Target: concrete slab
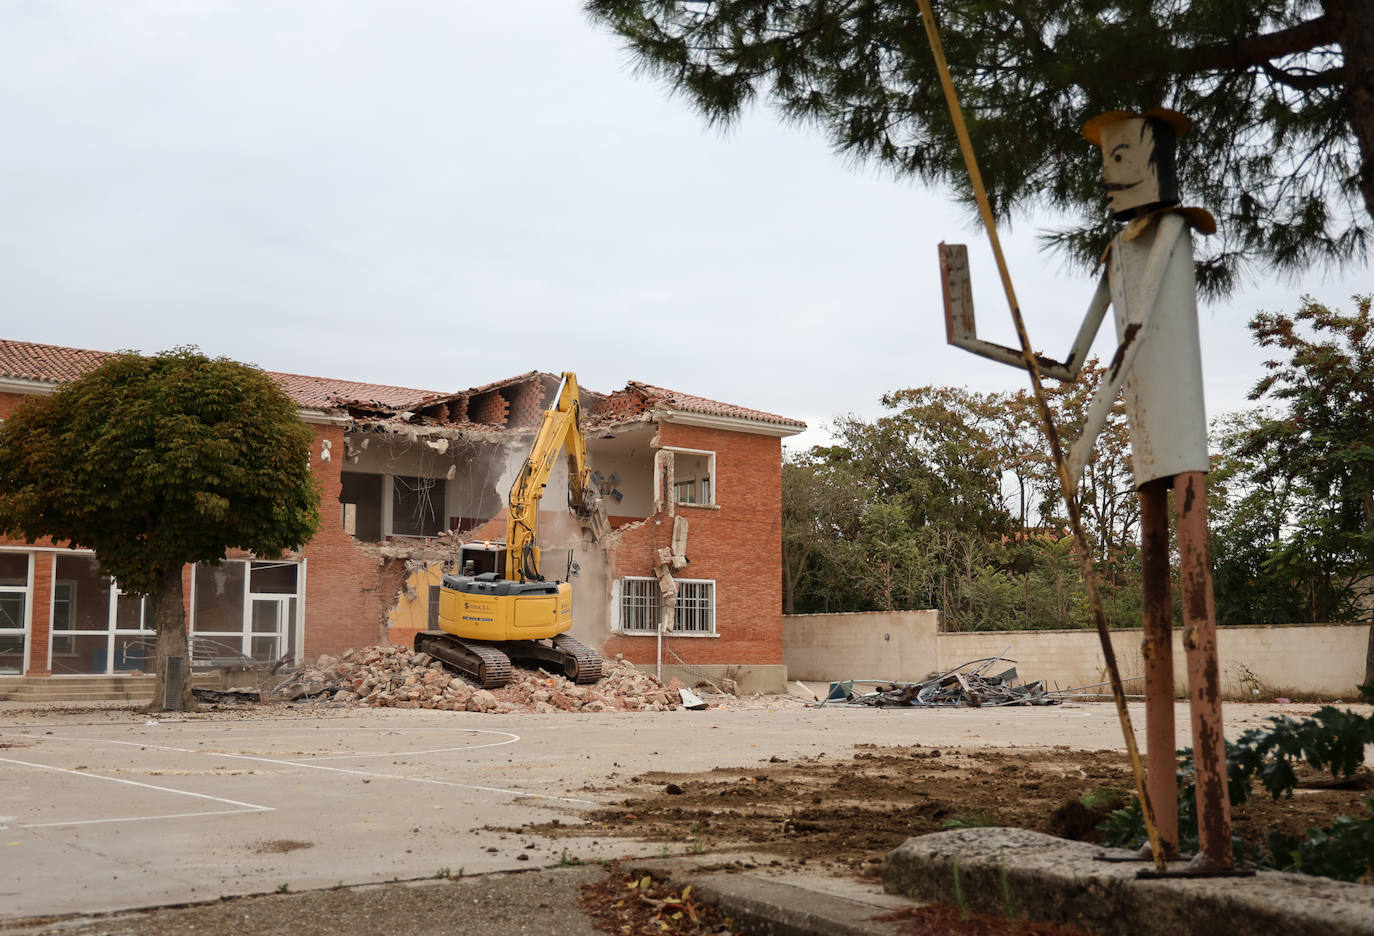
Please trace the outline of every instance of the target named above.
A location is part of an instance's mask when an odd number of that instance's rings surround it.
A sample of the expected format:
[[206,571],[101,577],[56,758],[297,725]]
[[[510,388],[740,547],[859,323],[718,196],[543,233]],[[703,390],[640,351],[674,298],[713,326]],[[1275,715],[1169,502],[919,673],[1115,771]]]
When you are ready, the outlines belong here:
[[[0,919],[56,912],[107,911],[243,894],[426,877],[446,868],[471,874],[556,864],[568,847],[582,860],[659,854],[664,847],[618,840],[551,840],[487,830],[554,818],[570,823],[616,794],[599,791],[647,770],[690,771],[765,763],[769,757],[849,756],[856,744],[968,746],[1061,745],[1084,749],[1119,748],[1120,737],[1111,705],[1068,705],[1054,708],[917,710],[813,709],[781,697],[699,712],[503,715],[384,709],[323,709],[304,717],[283,708],[152,718],[115,707],[37,709],[0,702],[0,816],[0,857],[7,871],[0,883]],[[1230,708],[1227,731],[1236,732],[1274,711]],[[1187,709],[1179,707],[1179,744],[1187,744]]]
[[579,888],[603,878],[602,868],[594,866],[548,869],[533,873],[501,873],[464,878],[261,895],[189,905],[42,920],[0,921],[0,931],[9,936],[202,936],[206,934],[253,934],[257,936],[337,936],[341,934],[397,933],[407,936],[510,936],[514,934],[574,936],[600,936],[591,919],[578,910]]
[[1035,920],[1070,922],[1102,936],[1253,936],[1257,933],[1320,933],[1324,936],[1371,936],[1374,932],[1374,888],[1300,875],[1267,871],[1247,878],[1139,880],[1134,876],[1141,865],[1099,862],[1100,847],[1019,829],[980,828],[949,831],[912,838],[886,857],[882,868],[885,891],[928,901],[957,902],[954,878],[957,867],[962,894],[972,910],[1003,914],[1006,900]]
[[[764,869],[756,873],[711,873],[700,866],[707,862],[676,858],[669,861],[634,861],[629,864],[635,873],[651,873],[668,879],[675,890],[691,885],[694,895],[716,905],[722,913],[756,936],[891,936],[898,929],[890,922],[877,922],[874,917],[908,907],[919,906],[919,901],[883,893],[876,885],[853,879],[828,878],[812,874],[789,873],[776,874]],[[716,864],[733,856],[712,856]]]

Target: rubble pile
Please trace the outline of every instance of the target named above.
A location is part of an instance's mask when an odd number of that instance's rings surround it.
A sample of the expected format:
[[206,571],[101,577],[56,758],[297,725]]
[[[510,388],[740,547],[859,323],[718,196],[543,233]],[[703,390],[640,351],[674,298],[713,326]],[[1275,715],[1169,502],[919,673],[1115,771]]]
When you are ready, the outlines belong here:
[[540,670],[514,669],[511,683],[496,689],[480,689],[444,668],[438,659],[397,646],[383,645],[351,650],[339,657],[324,656],[263,693],[265,699],[328,699],[335,704],[493,713],[575,711],[665,711],[679,708],[678,681],[665,685],[653,676],[639,671],[619,657],[604,661],[602,678],[593,685],[578,685],[563,677]]

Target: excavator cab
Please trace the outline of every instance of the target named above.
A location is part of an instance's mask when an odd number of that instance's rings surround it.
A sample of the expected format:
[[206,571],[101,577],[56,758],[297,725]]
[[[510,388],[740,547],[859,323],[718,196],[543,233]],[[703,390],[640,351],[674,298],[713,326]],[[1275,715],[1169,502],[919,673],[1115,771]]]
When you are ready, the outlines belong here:
[[458,567],[460,574],[467,576],[475,576],[487,573],[493,574],[498,578],[504,578],[506,549],[504,542],[476,541],[461,546]]

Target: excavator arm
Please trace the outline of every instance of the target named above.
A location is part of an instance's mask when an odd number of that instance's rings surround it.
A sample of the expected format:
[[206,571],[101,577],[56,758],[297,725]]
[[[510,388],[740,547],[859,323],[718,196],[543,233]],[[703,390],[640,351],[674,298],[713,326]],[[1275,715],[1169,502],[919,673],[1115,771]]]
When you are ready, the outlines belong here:
[[509,491],[505,571],[506,579],[522,582],[543,580],[536,543],[539,505],[560,449],[567,451],[569,508],[598,540],[608,529],[599,494],[595,488],[587,462],[586,442],[581,423],[580,394],[575,373],[564,372],[559,390],[554,402],[544,413],[530,451]]

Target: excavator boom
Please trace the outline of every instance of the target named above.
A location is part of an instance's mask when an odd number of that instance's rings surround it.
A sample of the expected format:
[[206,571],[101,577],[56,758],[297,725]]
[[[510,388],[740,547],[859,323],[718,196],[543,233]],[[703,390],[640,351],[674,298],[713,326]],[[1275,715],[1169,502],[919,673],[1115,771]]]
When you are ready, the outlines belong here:
[[544,413],[529,454],[516,477],[509,492],[505,571],[505,577],[513,581],[542,581],[537,542],[539,506],[559,450],[566,449],[569,477],[569,508],[600,539],[605,521],[587,462],[586,443],[581,422],[580,393],[575,373],[565,371],[555,401]]

